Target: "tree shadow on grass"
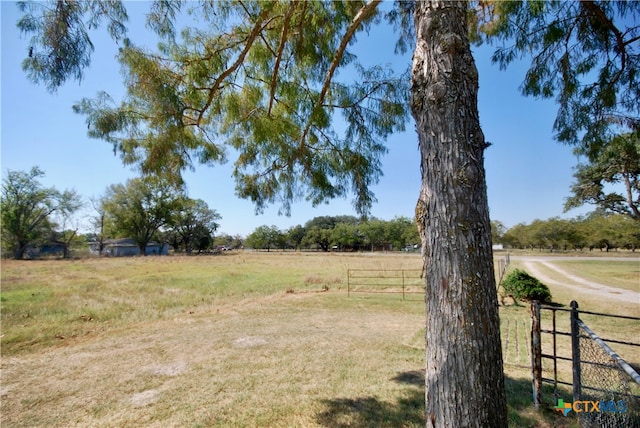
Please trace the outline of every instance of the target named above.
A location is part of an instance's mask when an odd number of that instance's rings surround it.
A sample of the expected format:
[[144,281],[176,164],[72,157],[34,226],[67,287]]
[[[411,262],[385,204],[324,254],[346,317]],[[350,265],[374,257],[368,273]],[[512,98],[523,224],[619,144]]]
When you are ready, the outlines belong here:
[[319,425],[338,428],[347,427],[400,427],[425,426],[424,385],[424,373],[419,371],[401,372],[390,380],[407,385],[395,402],[383,401],[374,397],[341,398],[322,400],[322,404],[325,408],[316,418]]
[[326,409],[317,416],[317,423],[323,426],[340,428],[345,427],[398,427],[425,426],[424,407],[424,395],[418,391],[414,391],[400,398],[394,403],[382,401],[374,397],[364,397],[352,399],[347,398],[327,400],[322,400]]
[[[505,375],[505,387],[507,399],[508,413],[508,423],[510,427],[550,427],[563,428],[578,427],[577,423],[574,417],[565,417],[563,414],[553,410],[553,404],[549,404],[553,399],[553,390],[551,385],[543,385],[543,402],[539,410],[536,410],[533,404],[532,384],[530,379],[524,378],[513,378]],[[566,400],[571,401],[571,395],[565,397]]]
[[[321,400],[325,409],[316,416],[316,420],[319,425],[329,427],[402,427],[425,426],[424,386],[425,382],[424,371],[408,371],[399,373],[390,380],[407,386],[395,402],[383,401],[373,397],[340,398]],[[531,384],[530,380],[522,378],[516,379],[505,375],[505,387],[507,392],[508,422],[510,427],[575,427],[575,420],[564,417],[547,406],[537,412],[532,405]]]

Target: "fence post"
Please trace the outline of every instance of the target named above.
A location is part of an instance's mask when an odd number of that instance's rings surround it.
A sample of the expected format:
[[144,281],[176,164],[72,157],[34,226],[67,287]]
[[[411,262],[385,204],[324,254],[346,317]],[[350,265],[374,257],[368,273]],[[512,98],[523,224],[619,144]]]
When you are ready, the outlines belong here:
[[579,306],[575,300],[570,302],[571,312],[571,333],[572,355],[573,390],[573,402],[581,400],[581,377],[580,354],[580,329],[578,324],[579,316],[578,308]]
[[350,269],[348,269],[347,274],[347,281],[348,293],[348,297],[350,297]]
[[532,301],[531,306],[531,336],[532,380],[533,404],[537,411],[540,407],[542,396],[542,362],[541,339],[540,310],[540,303],[537,301]]
[[405,279],[404,268],[401,272],[402,276],[402,294],[403,302],[405,299]]

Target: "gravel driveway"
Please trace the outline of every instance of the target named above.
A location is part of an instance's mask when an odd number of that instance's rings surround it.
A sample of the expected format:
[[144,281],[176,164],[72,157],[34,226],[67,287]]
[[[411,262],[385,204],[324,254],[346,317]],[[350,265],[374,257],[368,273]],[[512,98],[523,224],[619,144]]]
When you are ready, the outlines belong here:
[[[553,263],[554,261],[571,260],[594,260],[601,261],[606,260],[625,261],[638,264],[640,270],[640,259],[607,258],[599,257],[595,258],[587,257],[566,257],[544,256],[511,256],[511,260],[517,260],[521,261],[528,272],[545,283],[572,289],[579,292],[603,297],[615,300],[626,302],[635,302],[640,304],[640,284],[638,284],[638,291],[627,290],[606,285],[581,278],[562,269]],[[542,266],[554,271],[563,277],[561,281],[548,276],[538,268]]]

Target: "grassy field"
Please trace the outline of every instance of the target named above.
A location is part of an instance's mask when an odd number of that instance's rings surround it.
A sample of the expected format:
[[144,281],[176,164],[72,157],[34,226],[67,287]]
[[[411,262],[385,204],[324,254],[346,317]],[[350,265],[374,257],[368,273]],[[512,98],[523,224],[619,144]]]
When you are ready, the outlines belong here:
[[[1,425],[14,427],[53,426],[193,426],[330,426],[423,426],[424,304],[418,300],[403,301],[399,295],[357,295],[347,298],[346,275],[347,269],[417,269],[422,261],[417,255],[274,253],[240,253],[215,256],[99,259],[60,261],[2,261],[2,330]],[[508,305],[501,308],[502,330],[511,426],[575,426],[575,421],[548,410],[536,414],[531,405],[528,347],[529,307]],[[592,303],[602,306],[607,302],[579,301],[584,309]],[[572,298],[552,289],[562,303]],[[636,304],[620,309],[638,313]]]

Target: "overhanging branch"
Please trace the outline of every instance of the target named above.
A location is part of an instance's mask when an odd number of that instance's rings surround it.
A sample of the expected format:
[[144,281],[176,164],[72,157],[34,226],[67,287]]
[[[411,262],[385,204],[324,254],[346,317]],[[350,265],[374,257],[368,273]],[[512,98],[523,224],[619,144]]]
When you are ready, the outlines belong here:
[[243,64],[245,58],[253,43],[264,27],[262,22],[267,18],[269,11],[268,9],[263,9],[253,28],[242,51],[234,63],[228,68],[217,78],[209,92],[208,100],[202,109],[197,119],[197,123],[199,126],[206,111],[207,111],[210,106],[219,87],[224,80],[236,70],[239,66]]
[[[334,74],[345,52],[347,46],[362,23],[376,8],[381,1],[382,0],[372,0],[360,9],[353,19],[341,41],[340,45],[335,54],[332,62],[327,73],[317,101],[312,111],[311,116],[319,108],[322,106],[332,80]],[[300,145],[303,145],[311,126],[311,117],[302,133],[300,141]]]
[[278,73],[282,57],[283,52],[285,47],[288,34],[289,23],[292,15],[296,8],[298,3],[293,1],[292,4],[288,9],[286,14],[284,18],[283,26],[277,53],[276,61],[274,65],[274,69],[271,83],[270,88],[270,92],[269,105],[267,111],[267,115],[270,116],[273,104],[277,82]]

